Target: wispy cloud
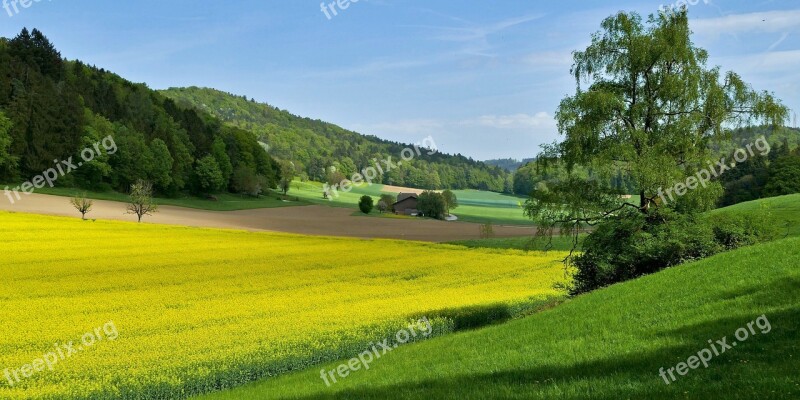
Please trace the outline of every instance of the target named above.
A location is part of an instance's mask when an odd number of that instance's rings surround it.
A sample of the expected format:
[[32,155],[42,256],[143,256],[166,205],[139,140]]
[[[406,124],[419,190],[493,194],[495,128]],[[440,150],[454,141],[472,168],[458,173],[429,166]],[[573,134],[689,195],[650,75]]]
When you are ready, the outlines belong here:
[[507,29],[523,24],[540,19],[545,16],[543,14],[532,15],[508,19],[492,23],[481,25],[462,20],[462,27],[449,27],[445,26],[441,27],[431,26],[427,26],[427,28],[441,31],[434,38],[439,40],[461,42],[473,42],[475,41],[483,43],[492,35],[497,34]]
[[767,51],[770,52],[774,50],[776,48],[788,38],[790,34],[789,32],[785,32],[781,37],[780,39],[779,39],[768,47]]
[[431,59],[402,60],[376,59],[359,65],[355,65],[339,68],[313,71],[305,75],[309,78],[340,78],[357,77],[367,75],[371,75],[394,70],[403,70],[422,67],[430,65],[437,60]]
[[544,51],[527,54],[521,58],[522,63],[534,67],[541,67],[557,69],[567,71],[573,62],[572,51],[571,49],[563,49],[565,50],[553,51]]
[[695,33],[702,35],[738,34],[756,32],[767,32],[771,33],[791,31],[800,29],[800,10],[785,10],[779,11],[758,12],[745,14],[728,15],[721,17],[701,19],[690,19],[690,26]]
[[461,46],[452,53],[458,55],[477,56],[490,58],[497,57],[490,42],[490,37],[501,33],[511,28],[541,19],[546,14],[535,14],[511,18],[489,23],[479,24],[460,18],[436,13],[434,14],[458,23],[454,26],[412,25],[404,25],[404,27],[418,28],[433,31],[429,39],[445,42],[453,42]]
[[468,126],[475,126],[493,129],[501,129],[505,130],[516,129],[541,128],[555,128],[556,125],[553,117],[546,112],[540,112],[533,115],[522,113],[510,115],[486,115],[473,119],[462,121],[458,124]]

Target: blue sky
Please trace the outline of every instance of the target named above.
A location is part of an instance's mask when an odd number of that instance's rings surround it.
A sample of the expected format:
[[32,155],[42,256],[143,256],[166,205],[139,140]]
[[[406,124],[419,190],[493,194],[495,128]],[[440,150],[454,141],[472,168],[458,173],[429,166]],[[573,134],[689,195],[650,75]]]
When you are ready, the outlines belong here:
[[[0,35],[11,38],[24,26],[40,28],[68,59],[80,59],[158,89],[176,86],[207,86],[255,98],[303,116],[322,119],[359,132],[404,142],[416,142],[431,134],[442,151],[467,155],[479,159],[535,156],[539,145],[559,138],[553,116],[561,99],[574,92],[575,83],[569,74],[572,50],[584,49],[604,18],[620,10],[650,14],[667,1],[510,1],[361,0],[328,19],[317,0],[247,0],[225,1],[187,0],[154,1],[42,0],[11,15],[0,9]],[[796,0],[760,1],[695,0],[689,7],[695,43],[711,52],[710,64],[738,72],[757,89],[773,91],[787,106],[800,111],[800,3]]]

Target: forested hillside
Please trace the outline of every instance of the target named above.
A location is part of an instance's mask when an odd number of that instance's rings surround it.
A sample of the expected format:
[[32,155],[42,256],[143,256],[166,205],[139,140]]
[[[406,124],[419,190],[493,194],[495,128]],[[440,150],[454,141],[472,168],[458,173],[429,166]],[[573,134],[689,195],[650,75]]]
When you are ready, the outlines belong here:
[[[189,106],[211,113],[229,125],[248,130],[256,134],[260,141],[268,144],[270,154],[277,158],[294,164],[295,173],[316,181],[330,180],[331,171],[336,171],[344,176],[350,176],[354,173],[374,164],[373,159],[385,159],[388,155],[398,159],[402,150],[409,145],[383,140],[373,136],[366,136],[323,121],[300,117],[272,106],[213,89],[192,87],[188,88],[174,88],[160,92],[182,105]],[[438,153],[431,155],[423,152],[422,156],[417,158],[410,165],[406,164],[383,175],[380,183],[421,188],[481,189],[502,192],[511,192],[511,175],[504,169],[473,160],[461,155],[450,155]]]
[[50,168],[60,160],[67,160],[104,138],[112,137],[118,150],[111,154],[106,154],[60,178],[57,185],[72,185],[87,188],[127,191],[132,183],[139,179],[150,180],[160,194],[173,195],[182,192],[207,193],[228,189],[251,192],[254,187],[275,187],[279,178],[278,164],[266,153],[253,134],[234,127],[224,125],[210,115],[180,106],[142,84],[135,84],[104,70],[89,66],[79,61],[67,61],[39,30],[24,30],[14,39],[0,39],[0,182],[21,182]]
[[718,149],[721,154],[728,155],[728,160],[735,149],[745,147],[763,135],[770,144],[770,150],[768,154],[757,153],[724,174],[720,178],[725,190],[719,205],[726,206],[763,198],[800,193],[800,135],[800,130],[793,128],[785,128],[773,129],[765,127],[739,129],[732,132],[733,141],[724,147]]

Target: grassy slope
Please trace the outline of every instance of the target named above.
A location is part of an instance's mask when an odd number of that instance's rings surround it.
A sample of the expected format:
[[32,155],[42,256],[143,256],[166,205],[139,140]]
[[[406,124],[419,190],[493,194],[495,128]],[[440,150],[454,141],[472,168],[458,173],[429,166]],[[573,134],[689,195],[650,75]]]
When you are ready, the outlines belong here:
[[[368,399],[449,398],[472,399],[501,398],[649,398],[788,398],[800,396],[800,346],[798,342],[800,320],[800,237],[730,252],[582,296],[556,308],[499,326],[447,336],[400,348],[373,363],[368,371],[357,371],[329,389],[322,383],[319,367],[209,396],[204,399],[351,398]],[[767,315],[772,327],[771,333],[756,335],[711,361],[709,368],[694,370],[668,387],[658,375],[659,367],[670,368],[707,346],[707,341],[727,336],[732,342],[734,331],[763,314]],[[340,363],[328,363],[321,368],[332,369]]]
[[746,212],[762,209],[768,209],[778,220],[787,223],[787,234],[790,236],[800,236],[800,194],[789,195],[764,199],[742,203],[728,207],[712,211],[712,213],[732,212],[739,213],[748,213]]

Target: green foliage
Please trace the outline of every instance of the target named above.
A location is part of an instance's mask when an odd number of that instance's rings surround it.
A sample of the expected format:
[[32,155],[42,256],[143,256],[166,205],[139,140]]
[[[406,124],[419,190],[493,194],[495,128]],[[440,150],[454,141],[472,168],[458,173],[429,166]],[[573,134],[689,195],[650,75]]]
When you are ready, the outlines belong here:
[[216,161],[222,175],[224,181],[228,183],[233,173],[233,166],[231,162],[230,158],[227,152],[225,144],[221,137],[217,137],[214,141],[212,145],[212,150],[211,154]]
[[764,188],[764,196],[769,197],[800,193],[800,154],[791,154],[779,158],[770,166],[768,182]]
[[449,190],[445,190],[441,193],[443,197],[445,204],[445,211],[448,216],[450,211],[458,207],[459,205],[457,197],[452,191],[448,189]]
[[108,160],[114,172],[111,183],[115,188],[128,187],[139,180],[144,180],[148,178],[147,173],[149,166],[153,164],[152,156],[149,148],[146,144],[143,136],[124,126],[118,124],[114,126],[116,131],[115,140],[119,149],[115,155]]
[[714,181],[709,183],[704,187],[700,184],[696,189],[690,190],[683,196],[678,196],[670,207],[678,212],[687,214],[692,213],[700,213],[712,210],[716,208],[721,198],[724,194],[724,189],[721,183],[717,181]]
[[574,295],[583,293],[616,283],[632,279],[689,261],[706,258],[719,252],[775,239],[778,235],[777,223],[766,211],[755,215],[723,214],[707,217],[697,214],[682,214],[666,209],[661,209],[645,215],[633,209],[627,209],[606,220],[587,236],[583,243],[583,253],[575,257],[571,264],[574,268],[573,281],[570,291]]
[[[769,93],[755,91],[732,71],[721,75],[719,68],[707,68],[708,53],[692,44],[686,9],[651,17],[645,24],[638,14],[621,12],[604,20],[601,31],[592,36],[591,43],[584,51],[575,51],[572,70],[577,86],[576,94],[562,100],[557,113],[558,131],[566,137],[563,141],[546,147],[538,161],[546,165],[551,162],[564,163],[568,176],[534,186],[524,212],[537,223],[537,236],[552,236],[557,228],[561,234],[575,236],[589,225],[597,227],[583,242],[583,253],[567,258],[567,265],[575,269],[572,293],[577,294],[654,272],[686,261],[707,257],[739,242],[732,240],[719,243],[713,226],[696,218],[696,213],[711,209],[723,194],[722,184],[716,182],[691,192],[666,206],[659,200],[662,189],[672,187],[705,168],[712,155],[711,144],[733,139],[729,126],[743,126],[754,122],[779,126],[787,117],[789,110]],[[626,192],[622,182],[628,176],[639,192],[639,205],[632,205],[619,197]],[[588,177],[582,177],[572,173],[578,167],[588,168]],[[717,230],[721,237],[732,230],[728,227]]]
[[295,166],[290,162],[285,162],[285,161],[281,163],[281,175],[279,187],[285,196],[290,188],[292,182],[295,176]]
[[165,142],[160,139],[154,139],[149,146],[151,160],[150,164],[145,166],[148,170],[148,176],[158,190],[164,192],[168,189],[172,182],[171,174],[172,170],[173,159]]
[[214,157],[209,155],[200,159],[197,163],[195,170],[197,177],[199,189],[205,193],[210,193],[221,189],[225,182],[221,171]]
[[780,226],[776,218],[766,210],[759,210],[747,214],[732,212],[723,212],[712,214],[707,218],[712,227],[714,234],[715,240],[727,250],[733,249],[779,238],[781,234]]
[[[706,68],[708,52],[693,45],[686,10],[650,18],[645,25],[638,14],[620,13],[603,20],[602,31],[592,36],[591,44],[583,51],[575,51],[572,70],[577,86],[576,94],[562,100],[557,115],[559,132],[566,136],[564,141],[546,148],[541,160],[556,159],[565,163],[568,172],[578,165],[593,170],[587,179],[570,178],[556,183],[562,187],[541,191],[562,196],[540,196],[534,187],[533,204],[527,210],[545,232],[557,226],[576,232],[584,223],[596,223],[612,216],[622,208],[609,198],[623,193],[622,188],[609,183],[620,170],[634,182],[639,191],[639,211],[646,214],[653,207],[659,207],[659,190],[684,181],[706,165],[711,139],[722,140],[732,135],[724,128],[758,121],[779,126],[789,113],[771,94],[754,91],[733,72],[722,75],[717,68]],[[715,193],[709,190],[706,197],[696,199],[698,204],[706,204]],[[569,193],[567,189],[584,192],[580,194]]]
[[[554,236],[551,241],[538,240],[529,236],[515,237],[491,238],[470,240],[464,240],[449,242],[449,244],[464,246],[470,248],[510,249],[526,251],[570,251],[575,247],[574,238],[565,236]],[[577,239],[582,240],[583,236]]]
[[365,214],[369,214],[372,210],[374,206],[374,201],[372,197],[370,196],[365,195],[360,198],[358,205],[361,212]]
[[[603,22],[604,33],[596,35],[586,51],[576,53],[573,72],[577,81],[583,78],[591,80],[590,88],[564,100],[558,113],[559,127],[568,136],[562,147],[568,163],[591,164],[599,168],[606,168],[616,162],[625,162],[642,193],[642,208],[652,203],[658,189],[683,180],[705,163],[709,139],[729,137],[724,128],[725,124],[761,120],[779,126],[789,112],[772,96],[754,91],[733,72],[729,72],[722,78],[718,69],[706,69],[707,52],[692,45],[686,12],[681,12],[652,19],[646,28],[636,14],[618,14]],[[680,109],[673,108],[680,103]]]
[[535,159],[524,159],[521,161],[515,159],[509,158],[503,159],[493,159],[484,161],[486,164],[500,167],[510,172],[514,172],[522,166],[534,160]]
[[423,191],[418,197],[418,210],[425,216],[431,218],[443,220],[447,214],[445,198],[441,193],[430,191]]
[[[379,205],[379,209],[382,208],[381,212],[393,211],[393,205],[396,201],[396,196],[390,194],[384,193],[380,195],[378,205]],[[380,207],[381,202],[385,207]]]
[[17,168],[18,158],[10,153],[12,139],[9,133],[13,123],[0,111],[0,178],[11,179],[11,172]]
[[745,215],[758,215],[765,210],[769,212],[783,235],[792,236],[800,236],[800,194],[782,196],[767,198],[738,204],[710,212],[711,215],[729,213],[735,213]]

